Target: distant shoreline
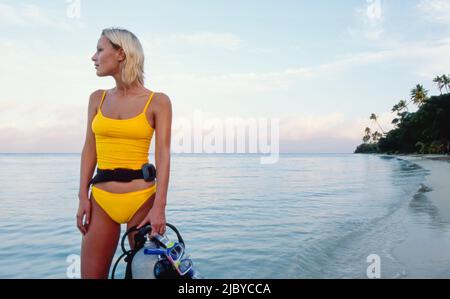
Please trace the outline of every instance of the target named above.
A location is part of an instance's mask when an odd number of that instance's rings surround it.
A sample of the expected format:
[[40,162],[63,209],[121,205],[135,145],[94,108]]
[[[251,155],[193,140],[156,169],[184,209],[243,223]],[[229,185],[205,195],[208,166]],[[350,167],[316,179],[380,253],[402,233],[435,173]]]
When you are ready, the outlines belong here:
[[392,156],[400,158],[400,159],[405,158],[405,160],[412,161],[412,160],[417,161],[415,158],[429,159],[429,160],[450,162],[450,155],[438,154],[394,154],[388,156]]
[[[54,153],[48,152],[0,152],[0,155],[81,155],[81,152],[58,152]],[[189,152],[183,153],[179,153],[171,152],[171,155],[253,155],[257,156],[266,155],[270,155],[267,153],[261,153],[257,152],[255,153],[251,152],[247,153],[248,152],[225,153],[227,152],[221,153],[198,153],[194,152],[190,153]],[[353,152],[279,152],[278,155],[353,155]],[[153,151],[150,153],[153,154]]]

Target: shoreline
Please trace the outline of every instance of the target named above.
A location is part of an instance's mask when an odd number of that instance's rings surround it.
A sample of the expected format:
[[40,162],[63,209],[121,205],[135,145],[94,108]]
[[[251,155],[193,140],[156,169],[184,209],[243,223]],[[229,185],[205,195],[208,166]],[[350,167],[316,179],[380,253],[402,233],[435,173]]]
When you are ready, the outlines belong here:
[[406,218],[401,219],[404,229],[404,239],[398,244],[393,247],[392,252],[396,259],[402,266],[403,270],[398,278],[450,278],[450,257],[448,253],[450,246],[450,234],[447,228],[450,222],[450,186],[449,182],[450,172],[450,157],[446,155],[414,155],[388,155],[397,159],[407,161],[424,169],[427,173],[416,194],[408,201],[408,205],[404,213],[399,213]]
[[395,154],[393,155],[387,155],[390,156],[394,156],[400,158],[405,158],[405,160],[415,160],[426,159],[436,161],[442,161],[449,162],[450,164],[450,155],[438,154]]
[[450,176],[450,156],[448,155],[413,154],[411,155],[391,155],[397,158],[403,160],[416,164],[423,168],[429,172],[425,177],[424,186],[426,189],[425,194],[430,201],[438,208],[440,214],[444,220],[450,222],[450,186],[449,182]]

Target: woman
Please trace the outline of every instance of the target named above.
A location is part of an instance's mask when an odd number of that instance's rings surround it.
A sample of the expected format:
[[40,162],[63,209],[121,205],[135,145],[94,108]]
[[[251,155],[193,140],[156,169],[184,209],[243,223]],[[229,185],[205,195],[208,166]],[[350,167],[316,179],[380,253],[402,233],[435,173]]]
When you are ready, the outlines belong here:
[[[109,90],[98,90],[90,94],[86,138],[81,157],[79,199],[79,208],[77,214],[77,227],[83,235],[81,251],[81,278],[107,278],[120,235],[120,223],[127,223],[127,228],[134,226],[140,227],[148,223],[152,223],[152,235],[165,233],[165,210],[170,167],[170,146],[172,111],[170,99],[163,93],[156,93],[143,87],[143,76],[144,57],[141,44],[134,34],[124,29],[110,28],[103,30],[97,45],[97,51],[92,58],[99,77],[111,76],[115,79],[116,87]],[[155,147],[156,180],[150,181],[139,178],[128,182],[118,181],[104,181],[93,184],[90,196],[88,195],[91,178],[97,164],[99,170],[121,168],[138,170],[148,161],[149,147],[155,131]],[[131,235],[129,239],[131,247],[134,243]]]

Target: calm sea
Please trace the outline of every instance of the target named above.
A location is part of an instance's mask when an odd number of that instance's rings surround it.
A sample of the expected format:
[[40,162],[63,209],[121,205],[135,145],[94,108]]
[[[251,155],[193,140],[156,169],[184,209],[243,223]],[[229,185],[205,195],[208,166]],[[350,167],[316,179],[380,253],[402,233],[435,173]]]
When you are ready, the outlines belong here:
[[[420,260],[405,265],[401,257],[408,249],[399,250],[403,242],[411,237],[411,228],[420,227],[419,232],[436,241],[450,243],[449,223],[439,220],[439,213],[418,190],[428,171],[414,164],[394,158],[370,155],[336,154],[282,154],[277,164],[261,165],[258,155],[232,154],[214,155],[192,154],[172,155],[170,181],[166,219],[179,228],[198,270],[207,278],[365,278],[371,262],[366,259],[373,254],[380,257],[382,277],[437,277],[449,271],[450,251],[447,261],[427,264]],[[80,154],[0,154],[0,278],[67,278],[68,257],[79,255],[81,236],[75,225],[75,216],[78,205],[78,197]]]

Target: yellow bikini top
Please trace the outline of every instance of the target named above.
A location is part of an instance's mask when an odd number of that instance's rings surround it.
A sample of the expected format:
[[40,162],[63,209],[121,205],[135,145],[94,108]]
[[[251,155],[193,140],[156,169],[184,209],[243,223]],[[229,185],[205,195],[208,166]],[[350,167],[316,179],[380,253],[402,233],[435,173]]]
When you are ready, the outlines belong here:
[[152,92],[144,108],[143,112],[136,116],[128,119],[116,119],[105,117],[102,113],[101,108],[106,94],[106,90],[104,90],[102,97],[97,113],[94,118],[91,125],[96,141],[97,163],[98,168],[103,169],[125,168],[134,169],[140,169],[144,163],[148,163],[148,158],[150,145],[154,130],[150,125],[146,117],[146,111],[152,99],[154,93]]

